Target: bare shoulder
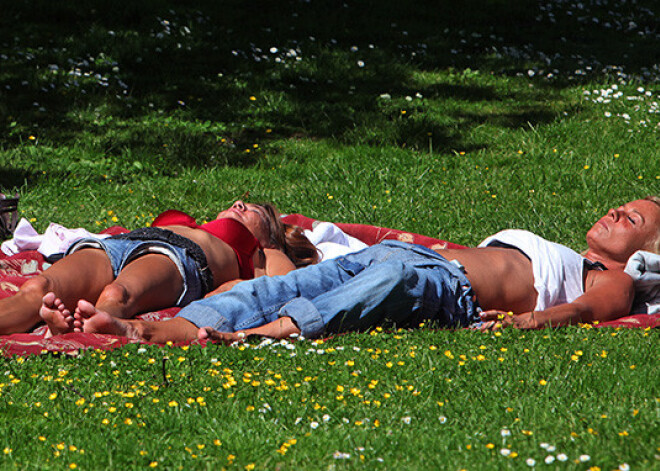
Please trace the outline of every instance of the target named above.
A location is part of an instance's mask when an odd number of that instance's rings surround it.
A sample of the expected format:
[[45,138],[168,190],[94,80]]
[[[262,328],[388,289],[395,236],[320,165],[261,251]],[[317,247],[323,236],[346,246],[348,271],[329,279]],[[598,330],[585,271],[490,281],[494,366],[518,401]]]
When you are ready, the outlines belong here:
[[285,253],[277,249],[263,248],[265,259],[265,274],[269,276],[282,275],[288,273],[296,268],[293,262],[289,259]]

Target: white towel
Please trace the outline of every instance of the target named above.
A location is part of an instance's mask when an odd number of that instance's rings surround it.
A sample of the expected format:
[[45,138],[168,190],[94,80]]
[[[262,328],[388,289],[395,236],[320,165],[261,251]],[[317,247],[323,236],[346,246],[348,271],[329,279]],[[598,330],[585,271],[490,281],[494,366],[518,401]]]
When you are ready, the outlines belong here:
[[331,259],[364,249],[369,246],[358,239],[347,234],[334,224],[327,222],[319,222],[314,224],[313,229],[303,231],[309,240],[314,244],[321,253],[321,261]]
[[13,238],[2,243],[0,247],[3,253],[10,256],[22,252],[30,250],[36,250],[47,257],[60,253],[64,253],[73,243],[83,238],[91,237],[98,238],[105,238],[110,236],[106,234],[95,234],[81,228],[70,229],[55,223],[50,224],[43,235],[38,233],[26,218],[22,218],[15,229]]
[[627,274],[633,278],[635,286],[635,299],[632,311],[633,314],[647,313],[652,314],[660,313],[660,255],[645,251],[636,251],[629,259],[624,270]]

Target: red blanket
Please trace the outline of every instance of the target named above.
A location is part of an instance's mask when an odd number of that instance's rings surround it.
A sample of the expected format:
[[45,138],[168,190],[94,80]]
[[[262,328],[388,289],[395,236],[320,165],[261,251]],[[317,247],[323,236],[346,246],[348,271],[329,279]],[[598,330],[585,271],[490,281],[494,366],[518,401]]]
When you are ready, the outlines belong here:
[[[31,333],[0,336],[0,349],[7,355],[38,354],[45,351],[74,352],[80,349],[88,348],[111,349],[138,341],[110,335],[78,333],[72,333],[56,336],[48,339],[44,339],[45,326],[41,326]],[[0,299],[13,295],[26,280],[44,271],[44,259],[36,250],[8,257],[0,253]],[[463,246],[421,235],[397,230],[358,224],[345,224],[336,224],[346,233],[371,245],[386,239],[393,239],[422,245],[432,248],[464,248]],[[654,328],[660,326],[660,315],[638,315],[598,324],[597,327],[623,327]],[[140,315],[142,319],[161,320],[173,317],[178,311],[178,307]],[[296,214],[284,217],[285,222],[298,225],[306,229],[311,229],[315,220]],[[104,231],[112,234],[126,231],[122,228],[114,227]]]

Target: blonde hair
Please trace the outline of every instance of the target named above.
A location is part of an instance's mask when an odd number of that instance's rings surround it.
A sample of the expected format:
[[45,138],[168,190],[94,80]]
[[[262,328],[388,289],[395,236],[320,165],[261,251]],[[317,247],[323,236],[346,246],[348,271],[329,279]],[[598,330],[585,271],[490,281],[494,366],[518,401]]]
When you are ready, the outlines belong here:
[[[655,239],[649,241],[645,249],[656,254],[660,254],[660,225],[657,229],[657,233]],[[655,203],[658,207],[660,211],[660,196],[650,195],[642,199]]]

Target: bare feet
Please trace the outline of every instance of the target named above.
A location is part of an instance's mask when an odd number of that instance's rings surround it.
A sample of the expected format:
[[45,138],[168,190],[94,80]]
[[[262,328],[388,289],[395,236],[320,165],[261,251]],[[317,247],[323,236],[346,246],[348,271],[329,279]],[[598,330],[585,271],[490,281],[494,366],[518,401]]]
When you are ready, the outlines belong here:
[[59,300],[54,293],[50,292],[43,297],[41,306],[39,313],[42,319],[47,323],[49,330],[47,337],[66,333],[74,331],[74,318],[69,310],[64,305],[60,299]]
[[142,337],[138,331],[132,323],[128,321],[124,321],[112,316],[108,313],[97,309],[94,305],[85,300],[79,300],[77,307],[74,313],[74,319],[73,324],[75,332],[100,333],[117,335],[135,339],[141,339]]
[[246,337],[245,333],[241,332],[225,333],[227,332],[220,332],[210,327],[201,327],[198,332],[198,340],[208,340],[215,343],[222,343],[228,345],[234,342],[239,341],[243,341]]

